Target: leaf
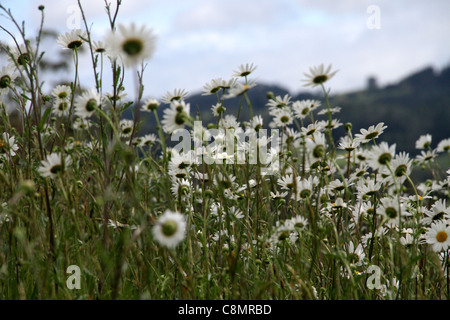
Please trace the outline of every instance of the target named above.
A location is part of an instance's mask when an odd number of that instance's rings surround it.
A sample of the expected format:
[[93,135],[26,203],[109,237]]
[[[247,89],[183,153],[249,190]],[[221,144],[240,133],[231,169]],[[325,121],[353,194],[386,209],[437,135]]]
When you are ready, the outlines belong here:
[[129,108],[133,103],[131,100],[130,102],[128,102],[124,103],[122,109],[121,107],[120,113],[121,113]]
[[45,111],[43,116],[38,126],[38,131],[41,132],[48,118],[51,113],[52,109],[51,108],[47,108]]

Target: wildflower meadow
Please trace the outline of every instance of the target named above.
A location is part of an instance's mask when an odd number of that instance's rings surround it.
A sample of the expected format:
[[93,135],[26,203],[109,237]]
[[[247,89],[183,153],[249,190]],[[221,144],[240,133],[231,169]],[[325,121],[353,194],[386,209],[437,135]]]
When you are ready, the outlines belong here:
[[[83,27],[58,35],[57,44],[72,66],[71,80],[46,91],[41,76],[40,63],[46,53],[40,45],[46,8],[39,6],[42,22],[38,34],[30,36],[10,11],[1,4],[2,18],[13,21],[17,29],[13,31],[0,26],[1,37],[14,43],[4,48],[8,57],[0,62],[0,299],[110,300],[114,299],[189,300],[381,300],[450,299],[450,207],[449,201],[450,168],[441,165],[450,163],[450,138],[434,142],[431,135],[418,135],[416,143],[417,155],[413,156],[382,140],[389,128],[383,121],[366,128],[354,128],[351,123],[340,123],[339,116],[346,108],[330,105],[329,92],[339,72],[330,63],[299,71],[299,86],[320,88],[323,93],[321,100],[299,100],[266,92],[266,107],[272,120],[267,124],[255,111],[248,93],[259,84],[254,78],[259,66],[247,61],[231,70],[229,79],[206,79],[202,94],[217,97],[217,102],[208,109],[213,121],[204,122],[195,107],[186,102],[187,89],[167,88],[167,94],[159,99],[153,98],[142,80],[146,65],[158,48],[155,35],[150,26],[120,23],[120,3],[114,9],[105,5],[111,31],[104,39],[94,39],[91,33],[96,24],[86,20],[82,6]],[[141,134],[144,113],[156,121],[154,133]],[[80,83],[79,70],[92,69],[93,87]],[[90,65],[79,64],[79,52],[83,48],[90,56]],[[426,171],[430,178],[422,181],[412,178],[415,170]],[[241,104],[232,107],[229,101],[237,96]],[[10,110],[15,110],[19,116],[12,120]],[[336,128],[345,129],[342,137],[337,134]],[[132,120],[122,116],[131,110]]]

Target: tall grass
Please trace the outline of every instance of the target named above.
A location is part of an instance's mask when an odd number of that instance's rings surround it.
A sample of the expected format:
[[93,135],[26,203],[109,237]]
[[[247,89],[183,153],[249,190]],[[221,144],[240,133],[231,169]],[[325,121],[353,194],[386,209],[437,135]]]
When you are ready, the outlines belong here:
[[[263,174],[267,167],[262,161],[250,162],[248,149],[244,154],[247,161],[235,162],[239,150],[221,149],[232,161],[196,162],[189,161],[175,173],[185,175],[182,181],[169,168],[180,162],[178,152],[168,146],[171,137],[155,112],[159,140],[149,145],[139,145],[141,123],[138,109],[146,93],[142,82],[145,66],[137,65],[133,68],[134,86],[124,87],[125,68],[118,59],[112,62],[94,50],[90,32],[82,40],[91,53],[95,90],[104,97],[82,128],[78,127],[75,112],[76,99],[82,94],[78,74],[78,51],[73,49],[74,71],[67,116],[55,116],[54,98],[47,92],[43,92],[39,64],[43,54],[39,45],[45,15],[42,7],[42,24],[36,41],[28,41],[24,29],[4,7],[0,7],[16,25],[21,38],[2,28],[15,41],[8,51],[13,61],[16,78],[2,86],[9,92],[1,95],[0,182],[0,298],[5,299],[449,299],[448,247],[435,253],[426,236],[433,224],[423,219],[432,213],[438,201],[444,201],[442,216],[438,211],[431,219],[449,222],[450,210],[445,204],[449,194],[449,176],[436,162],[433,152],[448,158],[448,152],[427,146],[430,156],[410,158],[406,166],[394,168],[393,162],[399,151],[385,150],[379,134],[365,142],[356,138],[351,124],[345,124],[347,139],[357,144],[354,149],[340,150],[341,137],[335,137],[333,129],[343,124],[335,122],[336,110],[328,104],[326,81],[320,82],[324,93],[323,106],[310,107],[304,117],[294,116],[293,101],[267,94],[268,105],[287,113],[288,120],[280,117],[281,125],[273,124],[271,129],[278,129],[281,144],[272,162],[277,169],[273,174]],[[174,249],[155,241],[152,229],[167,209],[183,214],[188,224],[184,240]],[[252,123],[242,123],[226,111],[217,115],[217,122],[202,126],[206,133],[215,129],[249,129]],[[45,177],[39,169],[50,154],[60,153],[66,161],[53,177]],[[124,134],[120,121],[124,111],[132,106],[135,114],[131,136]],[[80,289],[69,289],[67,268],[73,264],[80,268]],[[247,88],[233,94],[242,96],[242,112],[252,112],[252,105],[247,95],[249,75],[243,75]],[[408,176],[416,167],[431,173],[431,180],[413,182]],[[227,96],[234,89],[221,87],[216,93],[219,105],[227,107]],[[179,113],[187,129],[191,130],[198,117]],[[387,215],[387,199],[397,202],[388,209],[403,213],[392,222]],[[113,80],[112,95],[107,98],[102,84],[107,76]],[[115,11],[107,10],[111,28],[115,30],[120,0]],[[21,46],[28,59],[18,61],[12,49]],[[19,109],[19,124],[12,124],[8,110]],[[119,98],[126,91],[134,101]],[[171,108],[163,103],[158,108]],[[280,115],[273,111],[274,120]],[[310,132],[315,123],[316,133]]]

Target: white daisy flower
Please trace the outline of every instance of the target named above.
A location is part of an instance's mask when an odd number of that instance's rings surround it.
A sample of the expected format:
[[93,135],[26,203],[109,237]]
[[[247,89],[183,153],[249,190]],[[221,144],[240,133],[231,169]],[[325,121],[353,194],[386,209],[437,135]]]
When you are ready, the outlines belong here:
[[401,202],[399,206],[399,203],[397,198],[383,198],[381,199],[380,200],[381,204],[380,209],[380,213],[385,217],[387,225],[390,226],[397,226],[399,222],[399,218],[410,215],[406,210],[405,212],[404,206]]
[[107,51],[107,47],[105,43],[102,41],[93,41],[93,48],[92,48],[95,53],[105,53]]
[[327,120],[323,120],[318,122],[323,126],[321,127],[325,128],[333,130],[338,128],[343,125],[342,124],[339,119],[332,119],[332,121],[330,122]]
[[358,186],[357,184],[358,198],[361,198],[360,199],[367,196],[371,196],[375,194],[379,191],[381,187],[381,183],[379,182],[375,182],[375,180],[369,178],[364,181],[361,180],[361,181]]
[[72,92],[70,86],[64,85],[58,85],[52,90],[51,94],[55,99],[68,100],[70,100]]
[[315,132],[312,136],[306,139],[306,147],[309,152],[308,155],[312,156],[313,161],[319,160],[322,159],[326,152],[326,143],[325,136],[323,133],[319,132]]
[[218,186],[219,184],[222,188],[226,189],[230,189],[233,187],[235,187],[235,181],[236,177],[235,176],[231,174],[227,175],[223,175],[223,174],[219,172],[216,176],[216,181]]
[[390,146],[384,141],[377,145],[374,145],[368,155],[368,164],[375,170],[385,168],[390,162],[395,155],[396,144]]
[[407,247],[408,246],[412,245],[414,241],[414,238],[412,234],[408,232],[406,232],[405,235],[400,238],[400,242],[402,245]]
[[356,140],[363,144],[367,143],[379,137],[384,131],[387,127],[386,125],[385,127],[383,122],[379,122],[375,127],[374,125],[370,126],[367,130],[365,129],[361,129],[359,134],[355,134],[355,140]]
[[275,193],[271,191],[270,194],[271,199],[276,200],[280,200],[285,198],[288,194],[288,192],[286,191],[281,193],[278,191],[275,192]]
[[[217,152],[219,153],[214,153],[216,154],[212,156],[214,160],[229,160],[233,160],[234,156],[233,154],[229,154],[226,152]],[[215,163],[223,163],[220,161],[218,162]],[[227,162],[225,163],[229,163],[231,162]],[[231,163],[233,163],[232,161]]]
[[[12,56],[7,57],[13,66],[17,66],[22,69],[32,61],[34,54],[33,50],[30,52],[27,47],[23,44],[22,44],[18,47],[14,47],[10,48],[10,52]],[[32,50],[31,47],[30,50]]]
[[347,247],[348,255],[348,259],[350,263],[357,266],[361,266],[364,262],[365,254],[363,247],[360,242],[356,248],[355,247],[352,241],[350,241]]
[[157,136],[154,134],[148,134],[141,137],[137,137],[136,140],[139,146],[143,147],[146,146],[153,146],[158,140]]
[[273,117],[273,121],[275,125],[276,126],[281,128],[292,124],[294,120],[294,117],[291,111],[287,108],[282,108],[284,109],[278,109],[274,110],[271,114]]
[[288,223],[292,224],[295,229],[306,229],[306,228],[308,224],[308,219],[305,218],[305,217],[298,215],[294,217],[290,219],[289,219]]
[[79,96],[76,97],[75,104],[75,114],[81,118],[86,119],[90,117],[94,114],[96,106],[98,109],[101,104],[101,97],[99,93],[94,89],[89,89],[91,90],[86,91]]
[[172,182],[171,191],[174,196],[182,195],[185,196],[189,195],[191,188],[190,183],[188,179],[174,179]]
[[299,119],[303,119],[305,118],[310,114],[311,110],[310,105],[309,103],[305,103],[305,101],[295,101],[292,105],[292,109],[296,118]]
[[38,169],[38,171],[42,177],[46,177],[53,178],[57,177],[58,173],[64,170],[64,168],[70,165],[71,164],[71,160],[69,156],[64,157],[64,160],[61,153],[52,153],[48,155],[46,159],[41,161],[41,165]]
[[359,141],[355,140],[348,136],[343,136],[345,137],[341,137],[338,147],[338,149],[345,150],[349,152],[350,152],[356,149],[360,145]]
[[321,106],[321,102],[318,100],[313,100],[307,99],[309,100],[305,100],[295,101],[292,105],[292,107],[295,117],[299,119],[303,119],[307,117],[310,113],[311,111],[320,106]]
[[299,132],[294,129],[295,128],[286,127],[286,130],[284,135],[282,136],[283,140],[283,144],[295,143],[294,144],[295,147],[299,147],[299,144],[298,144],[300,136],[301,136]]
[[237,219],[241,219],[245,217],[241,209],[234,207],[236,206],[231,206],[233,207],[228,207],[228,214],[232,217],[236,218]]
[[449,152],[450,150],[450,138],[446,138],[448,139],[441,140],[438,144],[436,148],[436,151],[439,152]]
[[418,149],[426,149],[430,147],[431,145],[432,140],[432,136],[430,134],[426,134],[419,137],[419,138],[415,143],[415,148]]
[[0,163],[1,161],[2,160],[6,160],[16,155],[16,152],[19,148],[17,144],[15,142],[15,138],[14,136],[10,136],[8,132],[4,132],[0,138]]
[[203,88],[202,93],[201,95],[203,96],[215,94],[221,90],[222,89],[223,89],[222,85],[223,81],[222,78],[215,78],[217,79],[212,79],[209,83],[205,84]]
[[65,116],[69,114],[70,101],[67,99],[60,99],[58,98],[53,101],[53,108],[52,112],[58,116],[61,117]]
[[[395,156],[390,163],[390,165],[394,174],[397,178],[408,176],[411,174],[412,168],[411,169],[412,163],[412,159],[409,158],[409,154],[405,153],[406,152],[402,152],[399,154],[395,155]],[[383,172],[383,173],[387,174],[390,173],[386,167]]]
[[297,186],[297,190],[296,194],[294,194],[295,199],[298,200],[305,199],[309,197],[310,197],[317,182],[316,179],[318,177],[314,177],[314,179],[311,175],[308,179],[301,179],[298,185]]
[[246,77],[252,73],[257,67],[252,64],[247,64],[249,63],[238,66],[238,70],[234,71],[233,75],[231,76],[236,77]]
[[[360,147],[357,147],[355,150],[356,163],[360,165],[362,165],[366,166],[370,150],[364,149]],[[359,141],[358,140],[354,140],[357,141],[359,144]]]
[[160,245],[165,246],[169,248],[175,248],[185,239],[186,235],[186,230],[187,224],[185,216],[183,214],[167,209],[164,214],[159,217],[155,225],[152,230],[154,238]]
[[73,128],[76,130],[86,130],[90,128],[91,126],[91,122],[87,119],[79,117],[76,117],[73,123]]
[[141,106],[141,110],[145,112],[152,112],[155,110],[157,110],[160,104],[160,102],[156,99],[152,98],[148,98],[148,99],[144,101],[143,105]]
[[337,113],[341,112],[341,107],[337,106],[335,107],[334,107],[327,109],[323,109],[321,110],[316,114],[321,115],[325,115],[329,113],[333,114],[333,115]]
[[163,118],[161,122],[163,126],[163,130],[167,133],[172,133],[179,129],[183,129],[189,117],[190,109],[190,104],[183,101],[174,100],[170,105],[170,107],[164,110]]
[[87,36],[86,32],[85,32],[80,29],[74,29],[70,32],[66,32],[65,34],[61,34],[58,38],[56,42],[64,49],[68,49],[75,50],[82,46],[82,45],[85,41],[81,38],[86,38]]
[[243,84],[239,82],[238,82],[228,91],[229,92],[222,97],[225,99],[234,98],[239,96],[243,94],[252,88],[256,86],[256,83],[254,82],[250,82],[246,84]]
[[131,135],[133,130],[134,124],[134,120],[122,119],[119,124],[120,130],[120,136],[123,138],[129,138]]
[[303,74],[308,78],[302,81],[305,83],[304,86],[310,86],[314,87],[322,84],[331,79],[339,70],[338,70],[331,72],[332,65],[330,64],[325,70],[323,64],[320,65],[316,67],[312,67],[309,69],[310,73],[309,74],[305,73]]
[[137,27],[134,22],[127,27],[120,23],[116,31],[117,32],[112,32],[106,37],[105,41],[108,45],[109,52],[113,59],[120,58],[125,66],[132,66],[141,63],[145,60],[150,59],[154,53],[156,38],[151,29],[147,29],[144,25]]
[[285,176],[281,177],[278,178],[277,183],[281,188],[281,189],[285,190],[292,191],[297,189],[301,179],[302,178],[298,176],[294,176],[293,174],[286,174]]
[[[210,214],[213,216],[222,216],[224,210],[223,206],[220,203],[216,202],[212,202],[210,206]],[[224,231],[226,231],[225,229]]]
[[216,117],[218,117],[225,112],[226,108],[224,107],[222,103],[217,103],[211,107],[212,114]]
[[238,122],[236,116],[231,114],[230,114],[223,117],[222,118],[219,124],[222,128],[226,130],[225,135],[230,133],[227,130],[233,131],[234,129],[234,133],[237,138],[239,138],[238,134],[244,131],[240,125],[240,122]]
[[287,94],[285,94],[284,97],[278,96],[272,99],[271,98],[267,104],[265,105],[269,107],[269,112],[272,112],[278,109],[282,109],[290,105],[290,103],[291,97]]
[[253,132],[258,132],[259,130],[263,128],[263,119],[261,115],[256,115],[250,120],[249,124],[250,130],[255,131]]
[[191,167],[195,162],[194,155],[192,150],[188,152],[180,153],[173,149],[172,154],[169,163],[168,167],[170,171],[174,172],[178,172],[180,171],[186,173],[186,171],[190,172]]
[[436,150],[428,150],[426,151],[422,150],[420,155],[417,155],[416,157],[416,161],[420,164],[424,164],[432,162],[435,159],[436,155]]
[[2,95],[6,95],[9,91],[13,81],[16,79],[17,75],[18,74],[14,71],[16,70],[14,64],[10,64],[2,67],[0,71],[0,96]]
[[335,199],[335,201],[328,204],[327,208],[331,213],[332,211],[333,210],[342,209],[347,207],[347,205],[341,197],[339,197]]
[[427,244],[430,244],[435,252],[439,252],[445,250],[447,250],[450,246],[450,226],[447,226],[445,222],[439,221],[432,224],[425,235]]
[[315,122],[310,124],[306,127],[302,127],[301,129],[301,133],[303,136],[307,136],[312,135],[316,132],[319,132],[323,130],[324,128],[322,123],[315,121]]
[[450,219],[450,207],[446,207],[446,200],[444,199],[438,199],[432,206],[430,210],[426,209],[424,210],[424,214],[425,216],[421,221],[422,224],[429,225],[434,222],[441,221],[446,219]]
[[183,89],[174,89],[173,93],[172,93],[168,91],[167,92],[161,99],[162,102],[167,104],[171,104],[174,101],[181,101],[185,99],[188,94],[188,92]]
[[298,233],[290,222],[286,223],[280,224],[278,224],[276,229],[275,231],[271,236],[269,240],[273,245],[280,245],[284,242],[289,242],[287,243],[293,244],[297,241],[298,237]]
[[332,181],[331,181],[326,188],[331,192],[336,193],[338,193],[342,191],[346,188],[346,184],[342,181],[340,179],[336,179]]
[[227,81],[228,80],[223,80],[219,78],[221,80],[215,80],[219,83],[216,84],[219,85],[221,89],[227,90],[228,89],[232,88],[235,84],[237,82],[237,78],[231,78],[231,79]]

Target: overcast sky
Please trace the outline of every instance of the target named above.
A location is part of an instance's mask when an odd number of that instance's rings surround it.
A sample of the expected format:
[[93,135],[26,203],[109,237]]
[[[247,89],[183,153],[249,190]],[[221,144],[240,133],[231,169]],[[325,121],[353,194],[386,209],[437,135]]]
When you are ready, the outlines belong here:
[[[303,72],[307,72],[309,67],[321,64],[331,64],[340,71],[329,83],[333,92],[345,92],[364,87],[368,76],[375,75],[381,85],[394,82],[430,64],[438,70],[450,64],[450,1],[440,0],[289,0],[123,0],[118,22],[128,24],[132,21],[146,25],[157,33],[157,49],[146,70],[145,77],[145,96],[158,97],[176,88],[181,88],[193,93],[200,92],[204,84],[217,77],[228,80],[240,64],[253,63],[258,65],[253,77],[260,83],[278,84],[295,93],[306,89],[302,86]],[[35,31],[40,21],[40,13],[36,8],[41,4],[45,5],[46,25],[63,33],[76,23],[74,12],[77,4],[76,0],[1,0],[4,6],[10,9],[18,21],[25,20],[28,33]],[[108,30],[108,22],[105,12],[103,0],[81,0],[93,33],[94,40],[101,40]],[[92,70],[87,67],[82,70],[82,81],[92,81]],[[9,41],[8,36],[0,29],[0,40]],[[1,26],[9,26],[7,19],[0,15]]]

